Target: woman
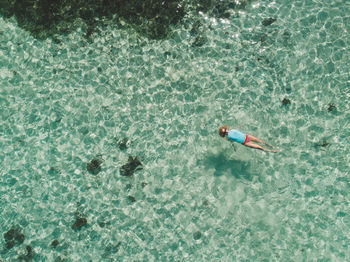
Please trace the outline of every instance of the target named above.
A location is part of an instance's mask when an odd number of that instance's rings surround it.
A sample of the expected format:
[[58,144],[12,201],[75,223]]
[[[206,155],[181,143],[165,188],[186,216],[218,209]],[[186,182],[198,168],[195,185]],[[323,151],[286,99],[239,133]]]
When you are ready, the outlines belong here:
[[245,146],[269,152],[277,153],[281,151],[277,150],[272,150],[264,148],[259,145],[252,143],[253,142],[262,143],[268,146],[272,147],[274,147],[253,136],[246,134],[244,134],[238,130],[230,129],[226,126],[221,126],[219,129],[219,135],[224,138],[225,137],[230,141],[236,142],[241,144]]

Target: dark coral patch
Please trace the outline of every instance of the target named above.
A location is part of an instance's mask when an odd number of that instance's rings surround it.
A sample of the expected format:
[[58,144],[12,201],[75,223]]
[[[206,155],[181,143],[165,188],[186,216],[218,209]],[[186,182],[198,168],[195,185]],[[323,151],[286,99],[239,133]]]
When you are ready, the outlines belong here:
[[86,32],[86,37],[89,38],[103,24],[112,21],[121,25],[127,23],[134,26],[136,30],[152,38],[159,39],[167,36],[170,30],[170,25],[173,25],[180,21],[185,14],[185,8],[182,0],[173,0],[169,1],[157,0],[102,0],[77,0],[73,1],[65,0],[44,0],[17,0],[9,1],[4,5],[0,6],[0,14],[5,17],[15,17],[19,26],[31,32],[34,36],[42,39],[59,34],[67,34],[74,30],[76,26],[80,26],[83,22]]
[[129,156],[128,161],[128,162],[121,167],[121,175],[124,176],[132,176],[136,170],[140,169],[142,168],[142,164],[138,158],[139,157],[135,157]]
[[11,240],[12,241],[7,241],[5,244],[6,248],[9,249],[10,249],[15,246],[15,242]]
[[119,242],[115,245],[108,245],[105,250],[107,252],[113,253],[117,253],[120,247],[121,243],[122,242]]
[[193,236],[194,240],[199,240],[201,238],[202,234],[200,231],[198,231],[194,233]]
[[24,256],[24,254],[19,256],[18,259],[18,261],[31,261],[33,258],[33,254],[32,250],[33,251],[31,246],[29,245],[27,245],[26,248],[27,253]]
[[287,105],[291,104],[291,100],[287,98],[285,98],[282,100],[282,104],[285,105]]
[[68,262],[68,259],[63,258],[59,256],[53,261],[56,262]]
[[329,104],[328,105],[328,109],[327,107],[328,112],[332,112],[336,110],[336,108],[335,104],[331,103]]
[[129,145],[129,141],[128,138],[124,138],[118,141],[118,146],[120,150],[124,150],[127,149],[128,145]]
[[27,256],[31,256],[32,252],[32,247],[28,245],[26,247],[27,252]]
[[77,216],[75,221],[73,225],[70,227],[74,230],[78,230],[85,226],[87,223],[87,219],[83,217]]
[[314,147],[327,147],[330,143],[326,140],[322,140],[314,145],[316,146]]
[[125,187],[126,192],[127,191],[130,191],[132,188],[132,184],[127,184]]
[[93,159],[88,163],[87,162],[86,167],[88,171],[88,172],[94,175],[96,175],[101,171],[101,167],[102,161],[99,159]]
[[204,45],[207,41],[207,38],[203,35],[198,35],[195,39],[192,44],[192,47],[200,47]]
[[59,245],[59,241],[56,239],[51,242],[51,247],[55,248]]
[[98,225],[102,228],[103,228],[107,225],[106,224],[104,221],[100,221],[99,223],[98,221]]
[[323,140],[320,145],[320,146],[325,147],[329,145],[329,142],[325,140]]
[[275,22],[277,20],[273,18],[269,18],[262,21],[262,23],[263,26],[268,26]]
[[135,197],[131,196],[128,196],[128,199],[132,202],[136,202],[136,201]]
[[13,226],[10,230],[5,233],[4,234],[5,244],[7,249],[10,249],[16,245],[22,244],[24,241],[25,237],[20,226],[16,225],[17,226]]
[[104,258],[106,258],[112,255],[117,253],[119,250],[121,243],[122,242],[119,242],[115,244],[108,244],[106,247],[104,252],[102,256]]

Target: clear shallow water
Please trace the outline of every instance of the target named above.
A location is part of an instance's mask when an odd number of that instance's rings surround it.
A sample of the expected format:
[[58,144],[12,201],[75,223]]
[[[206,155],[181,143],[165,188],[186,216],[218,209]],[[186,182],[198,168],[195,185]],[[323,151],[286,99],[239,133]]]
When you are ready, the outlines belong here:
[[[60,43],[36,40],[11,21],[0,20],[0,86],[0,144],[1,148],[0,231],[2,235],[18,224],[25,238],[23,243],[6,250],[4,236],[1,240],[3,260],[12,260],[26,255],[26,246],[32,246],[32,260],[108,261],[348,261],[350,256],[348,247],[350,226],[349,189],[349,69],[350,53],[349,22],[350,4],[345,1],[283,1],[273,2],[255,2],[226,20],[192,14],[175,28],[171,39],[154,41],[115,27],[103,28],[100,35],[96,34],[92,43],[86,41],[81,30],[62,38]],[[280,154],[268,154],[236,146],[236,150],[217,135],[217,128],[223,124],[238,128],[270,142],[283,150]],[[129,156],[137,156],[144,166],[131,177],[121,176],[120,169],[127,161]],[[191,21],[200,18],[205,44],[195,47]],[[85,165],[95,157],[102,159],[101,171],[96,175],[88,173]],[[87,219],[87,224],[79,230],[72,230],[77,214]],[[130,139],[127,149],[121,151],[117,142],[124,138]],[[270,17],[278,19],[266,28],[261,22]],[[50,245],[54,239],[60,241],[56,249]],[[292,102],[288,105],[281,104],[285,97]]]

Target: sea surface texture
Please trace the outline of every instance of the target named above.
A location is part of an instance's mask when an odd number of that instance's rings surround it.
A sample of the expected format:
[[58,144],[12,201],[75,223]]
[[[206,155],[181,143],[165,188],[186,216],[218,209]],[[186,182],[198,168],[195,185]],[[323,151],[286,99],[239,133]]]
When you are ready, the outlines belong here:
[[[54,21],[57,27],[53,34],[39,34],[23,26],[29,20],[19,20],[10,12],[0,16],[0,261],[294,261],[350,261],[350,125],[350,2],[346,0],[305,0],[247,1],[240,5],[235,1],[209,1],[183,1],[176,6],[180,16],[163,25],[160,31],[143,29],[154,20],[146,16],[130,22],[127,18],[98,17],[95,23],[72,17],[71,30]],[[278,154],[267,153],[231,143],[218,136],[218,127],[226,125],[262,139],[282,151]]]

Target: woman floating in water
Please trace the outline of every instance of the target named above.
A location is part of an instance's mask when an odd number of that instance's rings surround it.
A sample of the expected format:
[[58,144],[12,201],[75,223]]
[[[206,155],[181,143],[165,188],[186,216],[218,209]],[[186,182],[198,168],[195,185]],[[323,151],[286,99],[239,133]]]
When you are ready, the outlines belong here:
[[221,126],[219,129],[219,135],[224,138],[226,136],[228,140],[235,142],[245,145],[245,146],[269,152],[277,153],[281,151],[277,150],[274,150],[266,149],[262,147],[259,145],[252,143],[253,142],[262,143],[270,147],[274,147],[253,136],[246,134],[244,134],[238,130],[230,129],[226,126]]

